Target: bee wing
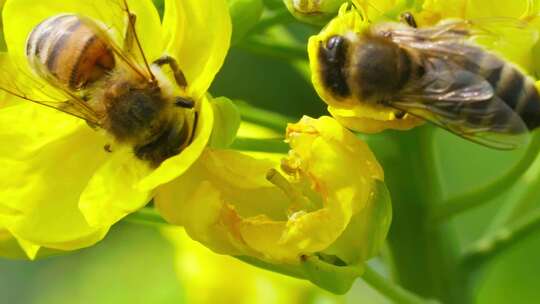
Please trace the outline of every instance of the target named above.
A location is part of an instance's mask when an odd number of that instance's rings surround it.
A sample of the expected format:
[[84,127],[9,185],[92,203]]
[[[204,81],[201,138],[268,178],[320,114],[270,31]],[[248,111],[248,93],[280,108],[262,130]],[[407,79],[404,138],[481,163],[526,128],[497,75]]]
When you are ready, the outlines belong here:
[[508,150],[515,149],[528,143],[528,129],[520,117],[498,97],[494,98],[480,102],[472,103],[464,106],[457,103],[452,103],[436,101],[425,102],[425,100],[415,101],[417,102],[405,100],[392,103],[393,107],[410,114],[427,120],[457,135],[474,142],[493,148],[503,150]]
[[451,62],[430,58],[430,64],[426,64],[426,72],[419,84],[407,89],[397,97],[396,101],[391,102],[391,106],[427,120],[458,135],[470,140],[493,148],[507,150],[516,148],[526,143],[528,136],[528,129],[519,115],[501,99],[495,95],[492,86],[482,77],[461,68]]
[[90,108],[81,97],[60,85],[53,79],[48,80],[32,74],[27,70],[17,67],[14,60],[6,53],[0,53],[0,62],[2,66],[0,70],[0,90],[20,99],[32,102],[52,108],[73,116],[80,118],[96,126],[100,126],[100,115]]
[[487,23],[498,22],[509,28],[519,28],[522,24],[518,20],[504,20],[492,20],[474,21],[454,20],[423,29],[401,28],[391,32],[388,37],[404,48],[415,51],[419,57],[420,63],[424,68],[424,73],[420,80],[400,93],[396,101],[389,103],[395,108],[425,119],[466,139],[497,149],[514,149],[526,143],[528,139],[528,128],[519,115],[501,99],[496,95],[492,86],[483,75],[490,75],[491,72],[501,68],[504,62],[485,55],[483,50],[467,41],[476,35],[497,35],[488,31]]
[[[80,15],[78,16],[84,24],[93,30],[97,37],[108,45],[114,53],[116,58],[121,60],[127,67],[140,76],[151,81],[155,81],[155,77],[152,72],[143,49],[141,45],[135,28],[136,16],[130,10],[126,0],[111,0],[111,4],[117,5],[121,7],[121,11],[124,15],[118,17],[119,21],[112,24],[104,24],[96,20]],[[121,47],[119,43],[123,44]]]

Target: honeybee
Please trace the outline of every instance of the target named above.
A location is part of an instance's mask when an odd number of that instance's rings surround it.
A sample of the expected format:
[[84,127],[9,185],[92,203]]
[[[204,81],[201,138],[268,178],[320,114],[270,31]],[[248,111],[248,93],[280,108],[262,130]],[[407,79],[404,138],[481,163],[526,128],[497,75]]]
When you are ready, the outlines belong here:
[[471,42],[470,38],[482,31],[473,21],[461,20],[446,21],[431,27],[417,28],[413,15],[407,13],[401,16],[405,22],[387,22],[372,24],[364,32],[330,36],[324,41],[319,41],[317,57],[319,67],[317,72],[323,87],[337,105],[344,100],[374,104],[394,109],[397,118],[410,115],[422,118],[471,141],[490,147],[504,150],[517,148],[528,140],[527,132],[540,126],[540,97],[533,80],[513,64]]
[[[175,93],[184,90],[188,84],[175,59],[165,55],[149,64],[142,49],[135,28],[136,16],[130,11],[126,0],[119,3],[125,13],[127,25],[122,48],[113,41],[108,26],[84,16],[72,14],[64,14],[53,16],[43,21],[33,28],[27,39],[26,46],[26,58],[34,75],[24,75],[15,80],[4,74],[0,76],[0,89],[23,99],[50,107],[85,120],[91,127],[103,130],[113,138],[114,142],[131,146],[135,156],[155,167],[159,166],[164,160],[181,152],[192,140],[197,124],[197,112],[195,102],[190,98]],[[28,93],[32,84],[46,98],[40,99],[34,94]],[[162,69],[162,65],[168,65],[175,77],[169,77]],[[38,86],[44,82],[49,86]],[[110,144],[104,148],[110,151]]]

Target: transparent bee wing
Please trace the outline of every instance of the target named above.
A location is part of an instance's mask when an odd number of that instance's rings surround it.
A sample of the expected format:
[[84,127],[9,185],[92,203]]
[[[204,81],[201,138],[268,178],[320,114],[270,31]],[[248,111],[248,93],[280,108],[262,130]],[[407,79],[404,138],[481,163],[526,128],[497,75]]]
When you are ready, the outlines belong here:
[[424,74],[412,85],[402,91],[390,105],[400,110],[425,119],[466,139],[497,149],[514,149],[526,143],[528,139],[528,128],[519,115],[501,99],[495,95],[493,87],[488,80],[490,74],[504,65],[504,61],[468,42],[474,28],[471,21],[452,21],[425,29],[403,28],[391,33],[390,38],[404,48],[414,51],[420,64],[424,67]]
[[117,22],[113,24],[104,24],[85,16],[79,15],[80,20],[87,26],[92,29],[98,38],[106,43],[111,49],[117,58],[127,66],[131,70],[142,77],[155,82],[155,77],[152,72],[139,40],[135,27],[136,17],[130,10],[126,0],[110,0],[112,4],[120,6],[123,15],[117,18],[123,22]]
[[492,85],[482,77],[467,70],[447,58],[445,60],[434,57],[427,56],[422,63],[425,72],[422,78],[403,90],[401,96],[411,99],[419,99],[445,102],[470,102],[483,101],[491,98],[495,95]]
[[[457,41],[461,41],[465,39],[484,37],[496,38],[496,41],[502,42],[511,37],[507,35],[510,31],[522,35],[536,35],[537,31],[529,21],[507,17],[488,17],[490,18],[468,19],[470,20],[460,19],[451,19],[445,20],[434,26],[421,28],[401,27],[394,29],[390,29],[391,37],[396,43],[412,41],[420,42]],[[383,28],[376,31],[379,35],[389,31]]]
[[433,99],[428,96],[412,96],[404,96],[399,100],[391,103],[392,107],[429,121],[441,127],[462,137],[472,141],[492,148],[504,150],[514,149],[526,144],[528,140],[528,129],[521,117],[515,112],[502,100],[496,96],[489,99],[472,101],[465,99],[459,101],[457,100]]
[[96,126],[100,126],[100,116],[94,111],[78,96],[57,83],[55,80],[49,80],[32,74],[27,70],[17,67],[7,53],[0,53],[0,61],[2,65],[2,69],[0,69],[0,90],[5,92],[20,99],[32,102],[52,108],[56,109],[67,114],[80,118]]

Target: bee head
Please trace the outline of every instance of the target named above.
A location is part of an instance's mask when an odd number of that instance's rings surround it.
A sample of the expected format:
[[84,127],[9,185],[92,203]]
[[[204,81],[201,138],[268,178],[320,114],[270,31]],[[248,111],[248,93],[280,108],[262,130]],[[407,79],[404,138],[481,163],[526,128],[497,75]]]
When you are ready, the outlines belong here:
[[329,90],[335,97],[345,98],[351,95],[351,91],[347,82],[347,73],[346,69],[348,61],[348,55],[349,41],[343,36],[337,34],[326,39],[326,41],[321,41],[319,45],[318,59],[320,68],[319,71],[322,83],[328,91]]

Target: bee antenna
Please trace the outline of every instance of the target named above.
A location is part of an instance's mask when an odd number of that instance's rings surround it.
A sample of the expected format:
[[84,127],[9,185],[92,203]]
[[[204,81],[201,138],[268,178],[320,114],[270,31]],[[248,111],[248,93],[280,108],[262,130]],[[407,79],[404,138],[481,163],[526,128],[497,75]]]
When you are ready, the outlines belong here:
[[146,68],[151,78],[151,82],[155,82],[156,80],[155,76],[152,72],[149,64],[142,47],[135,27],[135,20],[131,17],[133,16],[130,10],[128,5],[127,0],[123,0],[124,5],[126,11],[128,15],[128,22],[129,22],[128,26],[131,27],[133,34],[134,39],[137,45],[137,47],[140,52],[144,62]]

